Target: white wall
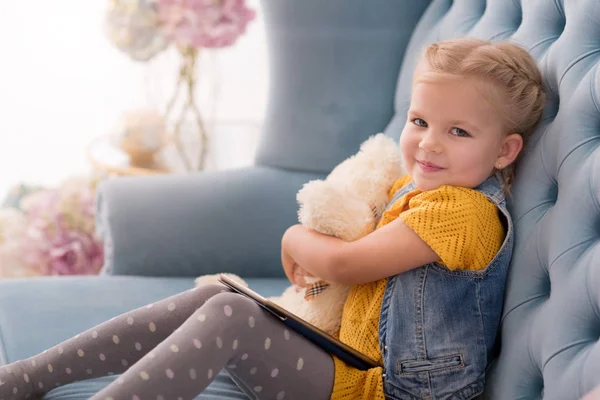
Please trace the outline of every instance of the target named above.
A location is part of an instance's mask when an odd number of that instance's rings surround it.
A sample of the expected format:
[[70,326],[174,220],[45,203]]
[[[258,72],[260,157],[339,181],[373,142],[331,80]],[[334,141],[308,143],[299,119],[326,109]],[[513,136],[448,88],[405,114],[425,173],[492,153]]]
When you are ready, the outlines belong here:
[[[168,97],[177,73],[177,57],[174,51],[163,53],[149,63],[136,63],[110,45],[104,33],[103,19],[107,0],[20,0],[0,2],[0,199],[9,186],[21,181],[52,185],[71,175],[86,173],[90,168],[84,151],[92,138],[108,133],[123,110],[145,106],[162,106]],[[249,5],[258,11],[257,19],[250,24],[248,32],[234,47],[205,55],[203,59],[207,76],[202,76],[199,83],[218,82],[218,106],[216,110],[205,104],[206,118],[260,121],[265,108],[268,76],[263,25],[258,0],[249,0]],[[208,92],[202,91],[201,97],[206,98]]]

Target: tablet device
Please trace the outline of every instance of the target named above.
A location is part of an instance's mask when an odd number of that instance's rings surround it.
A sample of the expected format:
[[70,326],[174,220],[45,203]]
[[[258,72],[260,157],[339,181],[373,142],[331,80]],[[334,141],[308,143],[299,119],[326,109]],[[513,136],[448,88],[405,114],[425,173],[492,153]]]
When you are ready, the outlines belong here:
[[300,318],[257,293],[225,275],[220,275],[218,280],[232,290],[253,300],[266,310],[275,316],[291,329],[299,333],[329,353],[336,356],[349,365],[360,370],[365,370],[376,367],[384,367],[381,364],[316,327]]

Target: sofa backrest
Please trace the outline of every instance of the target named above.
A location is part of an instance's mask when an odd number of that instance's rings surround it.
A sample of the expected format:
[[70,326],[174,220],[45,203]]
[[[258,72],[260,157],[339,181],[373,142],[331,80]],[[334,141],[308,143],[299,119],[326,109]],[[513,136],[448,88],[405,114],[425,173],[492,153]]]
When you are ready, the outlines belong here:
[[261,0],[269,50],[270,84],[267,111],[255,162],[259,165],[302,171],[327,173],[348,156],[356,152],[360,144],[369,136],[383,131],[394,113],[393,102],[396,81],[406,45],[415,26],[430,0]]
[[501,352],[489,375],[486,396],[495,399],[577,399],[600,383],[600,200],[600,22],[600,0],[434,0],[421,18],[408,45],[397,85],[394,116],[385,133],[398,138],[406,119],[415,60],[424,47],[433,42],[457,37],[470,36],[494,40],[513,40],[528,49],[536,58],[544,75],[548,101],[539,127],[518,170],[511,203],[511,210],[516,229],[515,251],[508,279],[501,331]]

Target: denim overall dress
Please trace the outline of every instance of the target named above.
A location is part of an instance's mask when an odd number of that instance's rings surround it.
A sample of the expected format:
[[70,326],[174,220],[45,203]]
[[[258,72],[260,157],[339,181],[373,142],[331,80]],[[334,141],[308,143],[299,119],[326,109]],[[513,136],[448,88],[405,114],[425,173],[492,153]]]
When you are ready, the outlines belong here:
[[[505,282],[513,246],[513,227],[501,186],[496,176],[492,176],[475,189],[484,195],[497,206],[504,224],[506,235],[500,250],[485,269],[476,271],[457,270],[453,271],[437,263],[432,263],[389,278],[385,290],[380,314],[379,335],[385,370],[383,382],[385,396],[389,399],[436,399],[471,399],[482,393],[484,388],[486,367],[491,359],[501,315]],[[407,192],[415,190],[412,182],[396,193],[390,205]]]

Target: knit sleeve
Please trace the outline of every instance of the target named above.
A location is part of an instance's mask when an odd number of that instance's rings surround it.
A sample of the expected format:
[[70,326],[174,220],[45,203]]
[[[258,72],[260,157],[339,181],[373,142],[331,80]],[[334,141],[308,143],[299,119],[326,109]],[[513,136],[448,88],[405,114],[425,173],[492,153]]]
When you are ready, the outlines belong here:
[[463,269],[468,270],[484,270],[499,250],[504,239],[504,229],[496,206],[481,193],[471,189],[447,186],[442,186],[437,189],[423,192],[410,199],[408,209],[400,214],[399,218],[414,231],[431,247],[440,258],[439,262],[451,270]]

